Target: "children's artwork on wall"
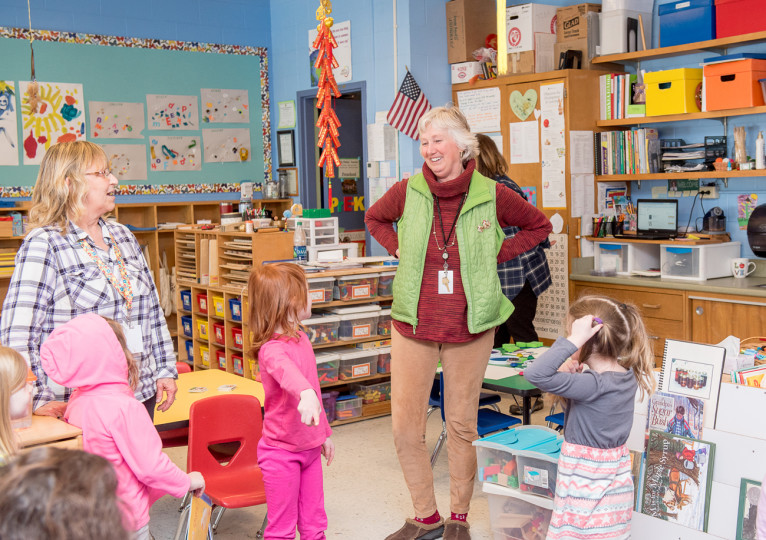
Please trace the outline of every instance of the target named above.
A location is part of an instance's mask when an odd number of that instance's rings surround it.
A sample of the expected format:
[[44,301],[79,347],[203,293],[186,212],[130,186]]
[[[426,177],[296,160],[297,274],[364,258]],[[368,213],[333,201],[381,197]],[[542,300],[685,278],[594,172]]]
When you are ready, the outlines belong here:
[[537,206],[537,190],[535,186],[520,186],[522,191],[526,196],[528,202],[534,206]]
[[740,231],[741,230],[746,230],[748,221],[750,216],[757,205],[758,195],[757,193],[752,193],[748,194],[739,194],[737,197],[737,218]]
[[89,101],[88,106],[90,127],[89,132],[91,137],[99,139],[111,138],[126,139],[144,139],[143,131],[145,126],[144,103]]
[[15,90],[15,84],[11,81],[4,81],[0,80],[0,165],[9,165],[14,166],[19,164],[19,152]]
[[[332,30],[337,46],[334,51],[334,56],[337,62],[337,67],[332,68],[333,74],[337,83],[342,83],[352,81],[351,46],[351,38],[350,21],[342,21],[333,23]],[[318,50],[314,49],[313,45],[318,33],[316,28],[312,28],[308,33],[309,37],[308,42],[310,52],[311,72],[311,84],[314,88],[318,85],[319,77],[319,69],[315,68],[314,64],[318,55]]]
[[166,95],[146,94],[150,130],[195,130],[199,128],[199,114],[196,96],[184,95]]
[[758,503],[761,492],[761,482],[742,478],[741,480],[738,512],[737,519],[737,528],[735,540],[756,540],[757,536],[756,524],[758,508]]
[[231,89],[210,89],[202,88],[201,95],[202,123],[249,123],[249,99],[247,90]]
[[251,149],[250,142],[250,132],[248,128],[236,128],[234,129],[203,129],[202,132],[204,147],[204,160],[206,163],[211,162],[245,162],[250,160]]
[[662,392],[657,392],[650,397],[647,419],[647,436],[650,430],[662,431],[695,439],[701,438],[703,429],[704,407],[704,402],[699,399]]
[[151,171],[184,171],[201,169],[200,141],[199,136],[163,136],[157,135],[150,138]]
[[715,444],[652,430],[649,436],[646,458],[645,473],[642,497],[642,513],[667,521],[674,522],[706,533],[708,519],[711,483],[712,485]]
[[147,180],[147,167],[146,146],[143,144],[103,144],[102,147],[106,153],[108,161],[108,166],[112,172],[120,181],[134,180]]
[[83,89],[81,84],[69,83],[37,82],[37,90],[29,94],[30,81],[21,81],[20,85],[23,135],[23,165],[39,165],[45,152],[53,143],[86,140]]

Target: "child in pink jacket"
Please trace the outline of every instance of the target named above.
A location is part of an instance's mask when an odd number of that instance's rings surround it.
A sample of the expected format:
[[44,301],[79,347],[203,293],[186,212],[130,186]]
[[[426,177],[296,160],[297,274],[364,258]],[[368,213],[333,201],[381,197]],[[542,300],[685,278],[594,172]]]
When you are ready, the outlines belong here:
[[113,464],[118,480],[117,494],[123,502],[123,520],[127,529],[133,532],[135,540],[149,539],[149,509],[156,500],[165,494],[181,497],[193,489],[198,496],[204,488],[204,480],[199,472],[186,473],[179,468],[163,453],[161,440],[144,406],[135,399],[131,386],[137,379],[137,370],[125,343],[124,335],[119,325],[96,314],[85,314],[77,317],[53,331],[41,347],[41,360],[44,371],[54,382],[76,390],[70,398],[64,417],[67,422],[83,429],[83,450],[103,457]]

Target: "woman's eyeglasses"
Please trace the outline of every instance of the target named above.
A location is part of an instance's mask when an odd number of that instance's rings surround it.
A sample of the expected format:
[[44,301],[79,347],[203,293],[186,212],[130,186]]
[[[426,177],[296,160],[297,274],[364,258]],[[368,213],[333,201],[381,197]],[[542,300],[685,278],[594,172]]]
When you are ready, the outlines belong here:
[[113,174],[111,170],[112,169],[106,168],[105,169],[98,171],[89,172],[85,172],[84,174],[89,175],[93,175],[101,177],[106,179],[107,178]]

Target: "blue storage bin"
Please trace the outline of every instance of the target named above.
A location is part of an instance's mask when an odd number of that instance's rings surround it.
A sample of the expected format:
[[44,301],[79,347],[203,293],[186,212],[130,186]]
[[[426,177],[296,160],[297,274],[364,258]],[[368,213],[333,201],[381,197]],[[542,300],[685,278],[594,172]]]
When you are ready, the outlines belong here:
[[191,316],[181,316],[182,326],[182,330],[184,335],[190,338],[194,337],[193,336],[193,331],[192,320]]
[[186,351],[187,355],[187,359],[189,362],[193,362],[193,341],[186,341],[185,344]]
[[658,6],[660,26],[660,47],[665,47],[715,39],[715,11],[714,0],[683,0],[664,4]]
[[182,304],[182,309],[188,311],[192,311],[192,307],[191,290],[182,290],[180,293]]
[[231,315],[232,320],[238,322],[242,321],[242,305],[240,300],[236,299],[229,299],[229,303]]

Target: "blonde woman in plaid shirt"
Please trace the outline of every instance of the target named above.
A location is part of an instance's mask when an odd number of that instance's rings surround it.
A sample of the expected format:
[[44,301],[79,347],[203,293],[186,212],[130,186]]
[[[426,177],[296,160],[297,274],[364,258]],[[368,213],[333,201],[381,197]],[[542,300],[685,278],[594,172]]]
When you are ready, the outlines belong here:
[[40,345],[55,328],[84,313],[96,313],[121,323],[139,367],[139,383],[134,394],[152,416],[157,401],[161,401],[158,410],[167,410],[175,400],[177,376],[173,346],[152,277],[137,240],[125,226],[104,220],[103,216],[113,211],[118,180],[109,170],[107,157],[99,145],[84,141],[52,145],[43,158],[34,191],[29,217],[29,230],[16,256],[16,264],[0,316],[0,341],[25,356],[36,376],[34,403],[35,414],[61,417],[72,390],[57,385],[48,379],[40,364]]

